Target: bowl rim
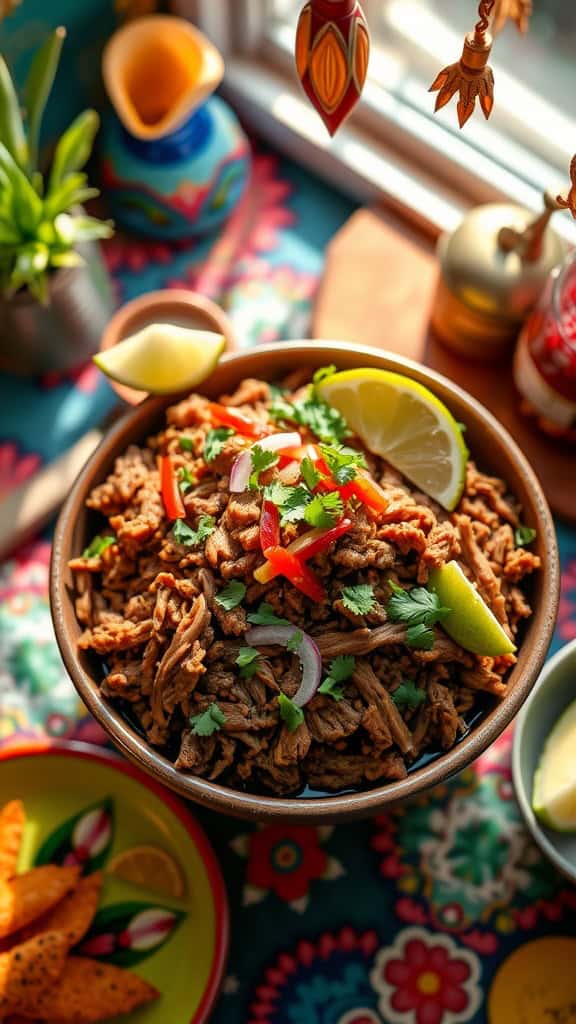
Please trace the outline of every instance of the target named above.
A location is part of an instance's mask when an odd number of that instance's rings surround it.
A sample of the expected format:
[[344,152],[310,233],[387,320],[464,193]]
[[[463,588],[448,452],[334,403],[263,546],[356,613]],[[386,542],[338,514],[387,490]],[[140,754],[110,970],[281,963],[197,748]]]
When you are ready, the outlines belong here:
[[515,794],[525,823],[535,841],[545,855],[561,873],[572,881],[576,881],[576,863],[572,864],[560,853],[547,835],[545,829],[541,826],[532,809],[531,800],[523,780],[521,768],[521,749],[525,728],[530,715],[532,705],[540,691],[546,687],[560,665],[571,657],[576,660],[576,638],[560,648],[546,663],[518,716],[514,732],[512,747],[512,772]]
[[530,692],[542,668],[553,633],[560,591],[560,571],[557,541],[552,516],[536,474],[514,440],[490,412],[452,381],[423,365],[386,350],[351,343],[305,340],[275,343],[224,355],[218,366],[225,367],[257,354],[263,363],[280,351],[294,363],[298,353],[318,353],[318,365],[332,361],[340,352],[359,360],[384,360],[398,372],[404,372],[433,390],[435,384],[468,407],[479,423],[501,437],[530,492],[538,526],[545,539],[547,556],[541,569],[546,582],[546,598],[535,614],[542,627],[534,637],[530,668],[516,682],[509,695],[450,750],[400,779],[364,790],[310,798],[263,795],[244,792],[176,770],[173,763],[149,745],[100,694],[77,658],[76,645],[66,629],[64,608],[70,601],[64,578],[64,567],[70,555],[74,508],[83,496],[84,485],[95,463],[110,463],[115,446],[132,420],[153,406],[159,411],[183,396],[179,395],[150,398],[121,418],[109,431],[80,472],[62,508],[55,529],[50,568],[50,604],[57,642],[66,668],[82,700],[122,753],[177,793],[228,815],[261,820],[288,820],[309,823],[366,818],[399,801],[409,798],[457,773],[487,749],[512,721]]

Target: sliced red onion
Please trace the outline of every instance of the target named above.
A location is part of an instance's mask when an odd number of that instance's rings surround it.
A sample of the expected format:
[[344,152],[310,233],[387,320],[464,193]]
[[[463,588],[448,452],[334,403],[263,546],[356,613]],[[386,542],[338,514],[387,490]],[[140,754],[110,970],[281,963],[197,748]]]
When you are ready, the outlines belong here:
[[302,679],[298,690],[292,701],[299,707],[303,707],[309,702],[316,692],[320,684],[322,676],[322,658],[318,647],[312,637],[293,626],[272,626],[253,627],[246,634],[246,640],[252,646],[265,645],[278,645],[286,647],[295,634],[302,633],[302,639],[295,652],[299,659],[302,672]]
[[258,440],[255,444],[240,454],[233,464],[230,477],[230,492],[235,493],[241,493],[247,489],[252,469],[252,448],[256,446],[268,451],[280,451],[285,448],[301,446],[302,442],[301,435],[296,432],[286,432],[269,435]]

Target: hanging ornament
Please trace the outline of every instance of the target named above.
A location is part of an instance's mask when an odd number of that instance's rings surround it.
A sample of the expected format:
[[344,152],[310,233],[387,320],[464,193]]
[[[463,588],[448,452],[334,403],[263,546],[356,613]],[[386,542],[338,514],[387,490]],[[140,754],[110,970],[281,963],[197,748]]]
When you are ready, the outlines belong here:
[[438,92],[435,107],[435,113],[445,106],[455,94],[459,94],[457,110],[460,127],[464,126],[474,111],[477,98],[486,119],[490,117],[494,104],[494,79],[492,70],[488,63],[493,41],[489,31],[490,20],[496,0],[481,0],[479,7],[479,20],[474,30],[466,36],[460,61],[443,69],[430,87],[429,92]]
[[533,9],[532,0],[496,0],[496,5],[494,11],[492,30],[494,36],[498,34],[509,20],[515,22],[519,32],[525,34],[528,30],[529,22]]
[[360,98],[367,74],[370,45],[368,25],[358,0],[309,0],[301,12],[296,32],[295,55],[297,71],[305,92],[332,136],[352,110]]
[[570,171],[571,187],[566,198],[560,195],[557,197],[557,201],[560,207],[564,209],[569,209],[573,217],[576,219],[576,154],[571,160]]

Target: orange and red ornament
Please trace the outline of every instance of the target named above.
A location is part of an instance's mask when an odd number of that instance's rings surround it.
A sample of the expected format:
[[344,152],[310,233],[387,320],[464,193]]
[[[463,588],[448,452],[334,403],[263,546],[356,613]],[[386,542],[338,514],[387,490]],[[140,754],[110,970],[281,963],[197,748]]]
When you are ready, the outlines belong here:
[[324,122],[332,137],[360,99],[366,78],[370,47],[370,40],[368,26],[359,0],[309,0],[301,12],[297,27],[295,52],[297,72],[306,94]]

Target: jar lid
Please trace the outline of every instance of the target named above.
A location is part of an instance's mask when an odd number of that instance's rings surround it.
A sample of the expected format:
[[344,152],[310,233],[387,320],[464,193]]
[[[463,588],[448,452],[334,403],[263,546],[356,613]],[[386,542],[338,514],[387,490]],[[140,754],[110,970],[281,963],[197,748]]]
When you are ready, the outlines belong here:
[[454,233],[442,237],[439,244],[439,255],[444,279],[451,292],[469,307],[489,317],[500,317],[515,321],[522,321],[537,301],[550,271],[562,261],[566,248],[561,238],[550,228],[545,231],[539,258],[531,261],[524,259],[517,251],[505,252],[499,244],[499,232],[506,227],[521,232],[535,219],[532,211],[510,204],[488,204],[471,209]]

